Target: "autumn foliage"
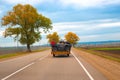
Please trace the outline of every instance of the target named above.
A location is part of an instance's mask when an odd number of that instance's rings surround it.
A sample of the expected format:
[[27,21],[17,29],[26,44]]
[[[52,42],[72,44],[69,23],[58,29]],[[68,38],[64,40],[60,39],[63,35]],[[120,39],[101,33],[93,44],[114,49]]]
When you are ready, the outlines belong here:
[[31,45],[37,41],[39,41],[41,38],[41,34],[40,36],[41,32],[40,29],[41,29],[45,32],[50,31],[48,30],[52,29],[51,23],[52,25],[52,23],[50,19],[37,12],[36,8],[35,8],[32,6],[28,4],[22,5],[23,4],[19,4],[15,6],[14,6],[12,10],[13,11],[9,11],[6,16],[5,15],[2,19],[2,26],[7,26],[6,31],[5,29],[4,35],[5,37],[14,35],[14,39],[18,40],[21,44],[26,44],[28,49],[28,51],[32,51],[30,49],[30,45]]
[[[67,32],[69,33],[65,34],[65,36],[64,36],[66,41],[74,45],[81,39],[77,36],[78,35],[72,32]],[[57,32],[52,33],[54,34],[48,34],[47,37],[49,43],[53,41],[55,41],[57,44],[59,42],[60,38],[58,34],[57,33]]]
[[56,43],[58,43],[60,38],[58,34],[57,33],[57,32],[52,33],[54,34],[48,34],[47,37],[49,43],[53,41]]
[[75,44],[81,39],[77,36],[78,35],[72,32],[68,32],[65,36],[65,39],[69,42],[74,45]]

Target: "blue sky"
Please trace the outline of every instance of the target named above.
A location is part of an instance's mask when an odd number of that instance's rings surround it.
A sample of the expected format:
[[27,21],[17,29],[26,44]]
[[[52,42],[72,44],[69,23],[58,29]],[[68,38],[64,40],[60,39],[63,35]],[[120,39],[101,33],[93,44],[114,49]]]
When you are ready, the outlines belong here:
[[[120,40],[120,0],[0,0],[0,19],[9,11],[13,9],[11,8],[19,3],[24,4],[30,4],[36,8],[37,8],[38,12],[44,15],[52,20],[53,24],[53,30],[49,32],[51,33],[56,31],[62,38],[63,38],[66,33],[70,31],[74,32],[75,33],[80,37],[80,41],[83,42],[93,41],[97,41],[116,40]],[[2,34],[5,29],[5,27],[0,27],[0,46],[12,45],[16,45],[16,43],[14,43],[13,39],[9,38],[4,39],[2,35]],[[42,33],[43,39],[39,42],[35,44],[43,44],[47,42],[47,41],[45,38],[46,34],[44,33]]]

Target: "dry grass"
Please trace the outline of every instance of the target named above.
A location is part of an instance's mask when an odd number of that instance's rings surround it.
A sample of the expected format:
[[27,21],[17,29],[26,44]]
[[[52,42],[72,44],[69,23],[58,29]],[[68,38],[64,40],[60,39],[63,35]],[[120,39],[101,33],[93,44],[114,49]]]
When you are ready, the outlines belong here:
[[[78,48],[79,49],[90,53],[96,55],[106,58],[112,60],[119,62],[120,62],[120,58],[118,57],[115,57],[116,54],[114,53],[109,53],[112,52],[114,50],[116,50],[120,52],[120,50],[120,48],[89,48],[91,49]],[[108,51],[106,52],[101,52],[103,51]],[[120,54],[119,52],[119,56],[120,56]],[[99,50],[101,51],[98,51]],[[110,55],[111,54],[113,55]],[[117,53],[117,55],[118,55],[118,54]]]
[[12,53],[8,54],[0,55],[0,59],[4,59],[9,58],[21,56],[31,54],[35,52],[40,52],[48,49],[50,48],[40,48],[40,49],[32,51],[33,52],[22,52]]

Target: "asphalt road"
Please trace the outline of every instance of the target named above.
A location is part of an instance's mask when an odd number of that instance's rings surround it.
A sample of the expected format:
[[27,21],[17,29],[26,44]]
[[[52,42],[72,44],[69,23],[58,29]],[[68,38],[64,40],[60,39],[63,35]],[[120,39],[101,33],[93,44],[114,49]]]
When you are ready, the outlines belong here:
[[74,51],[71,52],[70,57],[60,56],[56,57],[52,57],[51,53],[50,55],[50,50],[46,50],[48,51],[39,52],[32,54],[24,56],[17,58],[12,59],[0,62],[0,80],[107,80],[102,73],[101,73],[83,59],[80,57],[78,53],[74,53]]

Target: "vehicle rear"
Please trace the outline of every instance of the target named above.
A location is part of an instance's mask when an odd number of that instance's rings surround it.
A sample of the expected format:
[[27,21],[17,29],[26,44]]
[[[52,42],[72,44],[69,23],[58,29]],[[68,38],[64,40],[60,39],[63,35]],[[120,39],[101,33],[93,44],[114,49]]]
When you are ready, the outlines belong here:
[[64,55],[69,56],[71,48],[71,45],[69,44],[59,44],[57,45],[52,47],[52,52],[51,53],[53,56],[54,58],[57,54],[57,56],[62,55]]

